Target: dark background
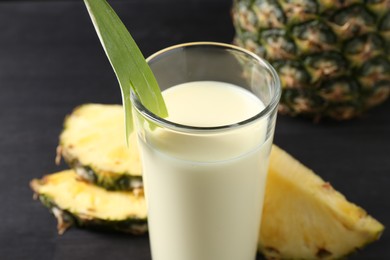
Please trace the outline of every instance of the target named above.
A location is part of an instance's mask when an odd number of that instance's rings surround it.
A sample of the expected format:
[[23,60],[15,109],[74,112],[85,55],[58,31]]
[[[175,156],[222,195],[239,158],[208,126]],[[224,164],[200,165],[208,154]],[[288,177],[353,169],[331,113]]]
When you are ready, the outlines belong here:
[[[76,106],[87,102],[106,103],[121,103],[120,92],[115,77],[101,47],[82,0],[63,1],[0,1],[0,201],[0,259],[56,259],[99,259],[150,259],[147,235],[139,237],[72,229],[61,236],[56,234],[55,220],[39,202],[33,201],[29,183],[31,179],[66,168],[54,166],[55,151],[64,116]],[[390,114],[390,101],[371,111],[361,119],[341,123],[331,122],[313,123],[309,120],[279,116],[275,136],[275,142],[314,170],[349,199],[361,206],[388,227],[390,223]],[[145,56],[170,45],[192,41],[210,41],[231,42],[234,33],[230,17],[231,0],[160,0],[131,0],[125,1],[110,1],[132,34]],[[380,241],[353,255],[350,259],[390,259],[390,235],[386,230]]]

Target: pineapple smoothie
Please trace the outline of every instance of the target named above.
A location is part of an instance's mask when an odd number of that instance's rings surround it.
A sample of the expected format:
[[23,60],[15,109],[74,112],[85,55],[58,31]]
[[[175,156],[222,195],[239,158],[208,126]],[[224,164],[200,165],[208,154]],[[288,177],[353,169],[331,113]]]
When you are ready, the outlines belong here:
[[[145,121],[138,121],[138,135],[144,175],[152,256],[153,260],[251,260],[255,259],[269,156],[272,140],[272,131],[267,134],[269,118],[264,117],[242,126],[228,128],[221,131],[217,129],[209,130],[192,129],[184,131],[173,128],[161,128],[145,124]],[[177,85],[162,92],[169,112],[168,121],[182,125],[200,127],[212,127],[232,125],[251,118],[264,109],[264,104],[253,94],[247,90],[231,84],[213,81],[197,81]]]

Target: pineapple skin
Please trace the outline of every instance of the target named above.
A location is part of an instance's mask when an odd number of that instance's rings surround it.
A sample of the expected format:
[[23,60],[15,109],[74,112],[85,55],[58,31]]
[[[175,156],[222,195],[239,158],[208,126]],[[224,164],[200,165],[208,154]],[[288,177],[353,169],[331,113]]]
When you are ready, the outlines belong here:
[[319,120],[322,116],[339,120],[347,120],[361,115],[367,110],[384,102],[390,96],[390,0],[283,0],[234,0],[232,11],[233,22],[236,32],[234,42],[268,60],[276,69],[281,79],[283,91],[279,108],[280,114],[301,115]]
[[[131,210],[135,212],[127,214],[121,214],[121,217],[115,216],[110,212],[106,212],[105,216],[97,216],[95,212],[99,212],[99,203],[102,199],[101,194],[104,196],[110,196],[114,193],[111,191],[107,191],[92,184],[88,184],[78,178],[75,172],[71,170],[64,171],[44,176],[42,179],[34,179],[30,182],[30,186],[34,193],[34,198],[39,199],[42,204],[50,210],[57,220],[57,232],[62,235],[65,231],[73,226],[100,230],[117,231],[137,235],[146,233],[148,229],[147,225],[146,208],[144,207],[134,206]],[[141,191],[139,195],[132,192],[114,192],[128,194],[124,196],[133,196],[142,205],[146,204]],[[100,197],[97,196],[89,201],[82,200],[83,195],[93,196],[95,189],[99,189]],[[58,183],[64,183],[68,182],[71,190],[62,188]],[[118,210],[123,211],[130,209],[121,206]],[[66,200],[69,205],[65,207],[64,200]],[[115,203],[111,200],[107,199],[108,203]],[[74,181],[69,182],[71,177]],[[51,187],[48,191],[47,187]]]
[[[70,168],[74,169],[76,173],[79,177],[85,181],[111,191],[117,190],[122,191],[131,191],[143,188],[142,176],[136,175],[131,175],[127,173],[120,173],[112,171],[94,169],[94,167],[90,165],[84,165],[78,160],[69,156],[66,150],[60,152],[62,157]],[[62,149],[61,147],[57,149]]]
[[352,253],[370,243],[379,239],[385,228],[382,224],[367,214],[365,210],[350,202],[327,182],[323,181],[319,176],[277,146],[273,145],[270,158],[270,163],[266,188],[262,220],[259,238],[259,249],[267,259],[340,259]]

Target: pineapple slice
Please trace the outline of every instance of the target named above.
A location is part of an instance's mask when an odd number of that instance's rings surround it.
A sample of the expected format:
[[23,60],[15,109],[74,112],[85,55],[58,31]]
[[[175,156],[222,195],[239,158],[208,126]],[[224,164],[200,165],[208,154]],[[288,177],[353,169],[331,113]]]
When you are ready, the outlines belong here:
[[140,195],[133,192],[116,191],[115,193],[79,180],[79,178],[72,169],[60,172],[48,175],[39,180],[35,179],[30,182],[31,187],[35,193],[36,198],[39,198],[43,204],[49,208],[58,221],[58,231],[60,235],[68,228],[73,225],[83,226],[104,229],[115,230],[135,234],[141,234],[147,232],[147,217],[146,204],[141,191]]
[[280,148],[274,145],[270,157],[270,162],[259,242],[259,249],[268,259],[336,259],[346,255],[358,248],[378,239],[383,231],[383,225],[370,216],[361,208],[347,201],[344,196],[332,188],[330,184],[324,181],[314,173]]
[[[383,225],[371,217],[361,208],[347,201],[343,195],[333,189],[329,183],[324,182],[321,178],[278,147],[273,145],[266,189],[263,215],[259,241],[259,250],[269,259],[330,259],[339,258],[379,238],[384,229]],[[135,135],[130,141],[132,150],[127,150],[124,141],[123,109],[118,105],[108,105],[89,104],[78,107],[66,120],[65,128],[60,137],[60,153],[82,178],[108,189],[123,190],[138,188],[142,186],[141,165],[135,143]],[[114,223],[134,223],[134,219],[140,219],[142,225],[146,223],[146,211],[136,218],[128,218],[127,213],[114,217],[110,214],[103,216],[89,215],[90,204],[78,204],[77,197],[66,197],[69,204],[62,204],[58,202],[58,198],[65,198],[64,192],[60,191],[50,194],[40,188],[47,186],[54,174],[40,181],[34,180],[31,185],[43,202],[49,206],[56,215],[61,216],[68,211],[74,216],[70,219],[79,219],[81,224],[85,223],[102,226],[121,231],[129,231],[128,225],[118,225]],[[101,197],[116,196],[121,192],[110,192],[79,181],[72,179],[75,186],[86,185],[82,195],[90,194],[90,201],[97,195],[92,193],[95,189],[100,190]],[[77,210],[70,208],[70,205],[78,205]],[[112,202],[114,207],[122,208],[117,203]],[[138,199],[140,203],[144,203],[142,195]],[[60,216],[59,223],[63,222],[65,218]],[[74,171],[69,171],[68,175],[75,175]],[[99,210],[101,205],[95,205]],[[87,216],[87,222],[83,216]],[[133,194],[126,192],[122,194]]]
[[64,129],[60,136],[60,143],[57,150],[57,164],[62,156],[69,165],[84,180],[110,190],[130,190],[142,187],[142,179],[141,166],[138,149],[136,143],[136,135],[134,134],[129,137],[129,143],[133,144],[127,149],[125,139],[124,113],[121,105],[86,104],[76,108],[66,119],[64,125]]
[[[259,242],[259,250],[269,259],[336,259],[346,255],[363,246],[378,239],[383,231],[384,226],[371,217],[362,209],[346,200],[344,196],[333,189],[331,185],[323,180],[278,147],[274,145],[271,153],[270,162]],[[49,175],[40,180],[36,179],[30,182],[32,188],[45,206],[49,207],[58,220],[58,227],[59,233],[63,233],[69,226],[74,225],[107,229],[136,234],[141,234],[147,231],[146,208],[142,190],[135,190],[140,193],[125,191],[110,191],[79,180],[78,176],[71,170],[61,172]]]

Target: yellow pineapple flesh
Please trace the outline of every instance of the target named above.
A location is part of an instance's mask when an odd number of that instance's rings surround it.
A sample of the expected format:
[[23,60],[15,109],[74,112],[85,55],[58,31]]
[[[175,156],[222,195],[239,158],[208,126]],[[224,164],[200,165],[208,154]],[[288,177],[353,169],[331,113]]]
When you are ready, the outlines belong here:
[[[313,172],[274,144],[271,154],[259,242],[259,250],[269,259],[336,259],[344,256],[365,245],[378,239],[385,228],[361,208],[347,201],[345,197]],[[45,205],[54,209],[53,213],[69,212],[80,226],[104,226],[109,229],[134,233],[146,232],[146,208],[137,206],[145,204],[142,189],[130,191],[108,191],[94,185],[100,185],[107,189],[107,185],[102,185],[98,182],[86,183],[83,177],[78,175],[73,171],[65,171],[32,182],[32,187]],[[82,165],[95,166],[95,174],[101,176],[103,172],[111,172],[110,178],[124,175],[122,165],[116,165],[115,161],[122,158],[122,153],[110,153],[117,148],[125,147],[124,143],[117,140],[123,139],[123,111],[120,106],[89,104],[78,107],[67,119],[61,138],[62,155],[67,158],[76,159]],[[139,160],[127,161],[128,169],[139,169],[139,178],[142,178],[141,164]],[[141,192],[136,197],[138,203],[126,203],[123,196],[133,196],[134,191]],[[116,181],[106,181],[115,185],[110,187],[119,188]],[[131,147],[136,147],[135,139],[130,139]],[[138,150],[134,150],[133,158],[139,158]],[[100,164],[108,160],[110,164]],[[60,223],[66,218],[60,217]]]
[[142,173],[139,154],[136,141],[136,134],[134,133],[129,136],[130,147],[126,147],[125,136],[124,109],[119,105],[89,104],[85,104],[74,109],[72,113],[66,117],[63,130],[60,136],[60,143],[58,147],[58,163],[62,156],[70,167],[84,180],[110,190],[130,190],[137,189],[142,187]]
[[317,175],[280,148],[274,145],[270,157],[270,163],[259,242],[259,250],[269,259],[336,259],[342,257],[367,244],[378,239],[383,231],[383,225],[369,215],[361,208],[354,204],[347,201],[345,197]]
[[105,189],[84,181],[72,170],[66,170],[44,176],[42,179],[34,179],[29,183],[34,192],[36,197],[51,211],[58,221],[57,227],[59,234],[64,233],[69,227],[74,226],[113,230],[136,234],[144,234],[147,230],[147,213],[145,200],[141,191],[134,192],[130,191],[109,191]]

